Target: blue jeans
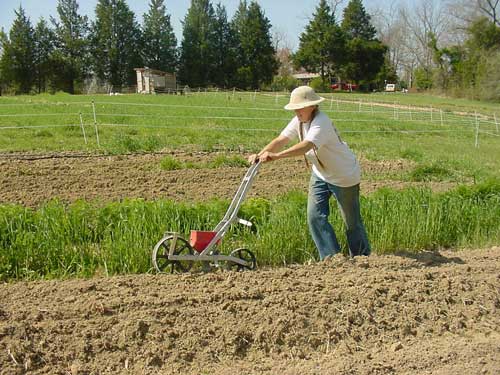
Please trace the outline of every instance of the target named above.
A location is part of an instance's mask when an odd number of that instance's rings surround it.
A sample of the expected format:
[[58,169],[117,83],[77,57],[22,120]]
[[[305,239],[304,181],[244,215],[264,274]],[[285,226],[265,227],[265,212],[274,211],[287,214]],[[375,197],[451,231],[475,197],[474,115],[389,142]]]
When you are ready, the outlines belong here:
[[328,219],[330,211],[329,204],[329,200],[332,194],[335,196],[344,222],[346,227],[346,233],[350,256],[365,255],[370,255],[371,250],[366,231],[360,214],[359,193],[359,184],[349,187],[339,187],[326,182],[313,173],[311,177],[309,189],[307,212],[308,223],[311,235],[318,249],[321,261],[328,256],[340,252],[340,247],[334,230]]

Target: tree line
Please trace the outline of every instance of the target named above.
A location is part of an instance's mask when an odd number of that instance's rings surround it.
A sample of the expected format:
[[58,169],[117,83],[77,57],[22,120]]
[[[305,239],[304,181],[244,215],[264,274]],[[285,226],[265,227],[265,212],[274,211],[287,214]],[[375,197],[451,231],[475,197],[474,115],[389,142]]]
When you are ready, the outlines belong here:
[[394,5],[368,13],[360,0],[349,0],[339,21],[337,8],[344,0],[319,0],[300,36],[298,49],[294,52],[279,45],[276,35],[271,35],[272,26],[258,2],[241,0],[235,14],[229,18],[225,7],[219,3],[214,6],[210,0],[192,0],[183,21],[182,40],[178,43],[171,24],[171,20],[163,0],[150,0],[148,11],[140,24],[124,0],[98,0],[93,21],[80,14],[77,0],[58,0],[56,17],[41,18],[34,27],[21,6],[15,12],[15,19],[8,33],[0,31],[0,87],[5,91],[19,93],[64,91],[71,93],[80,92],[91,79],[99,85],[110,85],[116,91],[136,83],[134,68],[145,66],[155,69],[176,73],[180,84],[195,87],[215,86],[248,89],[271,88],[275,89],[292,88],[299,83],[291,76],[292,70],[303,69],[321,75],[313,83],[317,89],[328,90],[333,80],[354,83],[367,90],[382,89],[385,83],[397,83],[402,87],[438,90],[459,95],[474,92],[478,98],[500,99],[500,35],[498,1],[484,0],[418,0],[412,9],[405,5]]
[[417,0],[411,3],[393,2],[388,6],[371,9],[372,19],[382,42],[389,47],[389,66],[393,67],[398,74],[399,80],[410,87],[461,97],[500,101],[500,2],[495,0]]
[[[84,81],[94,77],[100,84],[109,84],[116,90],[135,83],[135,68],[143,66],[169,72],[176,72],[180,83],[194,87],[206,86],[233,87],[244,89],[256,89],[271,85],[277,74],[280,63],[271,33],[272,26],[258,2],[241,0],[233,17],[229,19],[225,7],[219,3],[214,6],[210,0],[192,0],[183,22],[182,41],[178,44],[163,0],[151,0],[141,26],[125,0],[99,0],[96,6],[94,21],[80,14],[77,0],[58,0],[57,15],[48,21],[41,18],[34,27],[21,6],[15,12],[16,17],[8,34],[2,31],[0,35],[1,56],[0,63],[0,83],[11,92],[20,93],[53,91],[80,92]],[[336,16],[325,0],[321,0],[311,21],[302,35],[299,49],[293,57],[295,67],[316,71],[320,68],[322,81],[327,86],[333,76],[341,74],[347,79],[359,82],[372,82],[383,64],[387,49],[376,37],[376,32],[360,0],[351,0],[345,11],[342,25],[337,24]],[[298,83],[292,80],[292,86]]]

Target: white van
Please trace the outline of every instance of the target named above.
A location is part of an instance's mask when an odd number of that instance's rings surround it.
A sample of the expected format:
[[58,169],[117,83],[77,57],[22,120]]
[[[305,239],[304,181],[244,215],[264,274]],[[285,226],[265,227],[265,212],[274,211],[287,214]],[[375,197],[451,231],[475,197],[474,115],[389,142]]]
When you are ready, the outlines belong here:
[[385,89],[386,92],[395,92],[396,86],[395,84],[386,84]]

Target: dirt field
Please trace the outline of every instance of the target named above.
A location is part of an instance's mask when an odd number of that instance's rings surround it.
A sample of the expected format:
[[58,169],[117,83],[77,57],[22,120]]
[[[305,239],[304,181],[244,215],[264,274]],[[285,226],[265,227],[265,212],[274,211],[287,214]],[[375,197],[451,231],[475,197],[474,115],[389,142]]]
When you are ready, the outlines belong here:
[[[135,275],[85,280],[22,282],[0,285],[0,374],[220,374],[224,375],[243,374],[295,375],[314,374],[500,374],[500,247],[487,249],[452,252],[374,256],[352,260],[340,257],[324,263],[240,273],[222,271],[181,275]],[[196,169],[173,171],[161,171],[160,161],[165,155],[119,156],[43,155],[18,154],[0,156],[0,203],[19,203],[33,208],[54,197],[66,202],[84,199],[105,202],[130,197],[149,199],[201,200],[232,197],[246,168]],[[308,173],[300,159],[269,164],[262,168],[249,196],[271,196],[293,189],[307,189]],[[412,166],[406,162],[373,162],[361,159],[363,170],[369,175],[405,173]],[[362,191],[368,193],[382,186],[400,188],[411,184],[395,180],[381,182],[364,179]],[[203,163],[214,156],[205,154],[175,154],[177,160]],[[448,190],[453,184],[433,184],[435,190]]]
[[500,374],[500,247],[490,249],[408,255],[378,256],[352,260],[340,257],[325,263],[240,273],[219,271],[208,274],[168,275],[138,275],[82,280],[23,282],[0,285],[0,374],[274,374]]
[[[228,199],[232,198],[246,171],[244,167],[207,168],[166,171],[160,168],[160,162],[165,154],[117,156],[85,156],[69,153],[48,155],[32,154],[22,154],[0,155],[0,203],[17,203],[33,208],[55,197],[65,202],[72,202],[78,199],[105,201],[119,200],[125,197],[151,199],[167,198],[179,200],[207,200],[215,197]],[[249,196],[263,196],[267,197],[286,192],[293,189],[307,190],[310,172],[306,168],[302,159],[288,159],[265,165],[259,172],[256,182],[250,191]],[[411,163],[407,161],[377,162],[361,159],[362,167],[365,175],[396,174],[403,173],[411,168]],[[420,185],[396,180],[375,181],[366,176],[361,186],[362,193],[366,194],[383,186],[397,188]],[[200,164],[210,162],[216,154],[174,154],[175,158],[180,161]],[[425,184],[436,190],[445,190],[457,185],[452,183]]]

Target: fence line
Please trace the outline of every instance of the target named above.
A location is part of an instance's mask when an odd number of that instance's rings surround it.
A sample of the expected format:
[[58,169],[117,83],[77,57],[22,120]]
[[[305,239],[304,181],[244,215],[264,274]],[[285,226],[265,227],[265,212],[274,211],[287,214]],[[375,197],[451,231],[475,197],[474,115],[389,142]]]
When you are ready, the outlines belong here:
[[[140,114],[118,113],[99,113],[99,117],[118,117],[141,118],[183,119],[202,120],[214,120],[257,121],[281,121],[286,122],[290,121],[290,117],[253,117],[231,116],[192,116],[174,115],[152,114]],[[429,123],[427,119],[418,119],[414,118],[413,120],[403,119],[396,120],[388,116],[384,121],[389,123],[396,122],[399,124],[408,123],[420,123],[420,125],[436,126],[436,123]],[[472,124],[468,119],[460,119],[460,123],[458,120],[441,120],[441,126],[455,126],[476,127],[476,121]],[[333,123],[372,123],[374,119],[358,119],[339,118],[333,119]],[[93,116],[95,125],[97,121],[95,117],[97,112],[87,113],[81,113],[68,114],[68,117],[82,115]],[[28,127],[29,125],[24,126],[22,125],[0,125],[0,129]],[[61,114],[40,114],[39,117],[48,116],[61,116]],[[494,124],[487,121],[482,121],[478,119],[477,121],[483,124]],[[33,113],[26,115],[21,115],[18,117],[34,117]]]
[[[282,111],[282,109],[273,108],[251,107],[225,106],[212,106],[190,105],[165,104],[149,103],[138,103],[116,102],[96,102],[96,104],[103,105],[111,104],[112,105],[122,105],[145,106],[167,107],[188,108],[219,109],[238,109],[245,110],[268,111]],[[358,106],[358,111],[347,111],[327,109],[321,109],[325,112],[332,111],[338,113],[361,113],[365,112],[381,114],[393,114],[393,111],[373,111],[372,107],[366,111],[360,110]],[[370,102],[368,104],[384,108],[392,108],[400,113],[409,113],[408,111],[403,111],[400,105],[381,102]],[[411,113],[427,113],[427,111],[433,112],[432,107],[410,107],[414,110]],[[447,113],[447,116],[456,116],[457,118],[472,117],[474,114],[465,114]],[[335,99],[338,109],[338,103],[345,103],[355,105],[359,105],[357,101],[341,100]],[[490,119],[495,122],[496,120],[495,114],[492,116],[477,114],[484,119]],[[444,112],[440,110],[441,115],[442,117]]]
[[[282,129],[254,128],[214,127],[198,126],[186,128],[186,126],[176,125],[143,125],[133,124],[99,123],[99,127],[127,127],[142,128],[188,130],[207,130],[244,132],[242,131],[267,132],[278,132]],[[431,130],[427,129],[423,130],[418,129],[414,130],[410,129],[378,130],[365,130],[347,129],[340,132],[343,133],[450,133],[454,132],[459,133],[463,133],[471,131],[471,129],[439,129]],[[51,125],[14,126],[0,127],[0,129],[34,129],[47,128],[70,127],[82,127],[82,124],[56,125]],[[89,124],[83,124],[83,126],[93,126]],[[481,131],[481,133],[490,134],[486,132]],[[495,134],[491,133],[493,136],[499,136]]]
[[[252,117],[230,116],[189,116],[175,115],[153,114],[142,114],[120,113],[99,113],[100,116],[134,117],[151,117],[174,118],[210,119],[234,119],[257,120],[278,120],[289,121],[290,117],[283,118],[281,117]],[[79,112],[79,113],[67,113],[56,113],[22,114],[0,114],[0,118],[13,117],[47,117],[58,116],[77,117],[81,113],[88,115],[88,113]],[[468,119],[457,116],[449,115],[450,119],[441,119],[440,123],[442,124],[446,123],[467,122],[472,126],[470,123],[474,118]],[[412,120],[401,118],[395,119],[389,116],[384,121],[413,122],[425,122],[429,121],[426,117],[416,118],[414,116]],[[491,121],[480,119],[481,124],[486,124],[494,126],[498,129],[498,122]],[[364,120],[362,119],[352,120],[336,118],[333,122],[344,121],[351,121],[370,122],[374,120]],[[335,113],[353,114],[365,112],[347,111],[335,111]],[[387,114],[391,112],[376,112],[376,114]],[[233,107],[224,107],[224,109],[236,109]],[[209,109],[214,109],[214,107],[203,107]],[[437,122],[432,119],[431,118],[430,123]],[[246,110],[245,108],[241,108],[242,110]],[[324,112],[329,112],[328,110]]]
[[[490,122],[490,117],[475,112],[474,116],[455,113],[445,113],[439,109],[439,119],[435,119],[434,115],[437,111],[431,106],[430,108],[394,105],[383,103],[365,103],[362,99],[352,100],[335,100],[337,110],[332,110],[334,100],[332,95],[330,99],[330,110],[324,109],[325,112],[332,112],[336,114],[353,114],[368,113],[372,115],[387,116],[386,118],[378,118],[376,126],[394,122],[399,124],[412,123],[418,123],[422,126],[434,126],[441,124],[441,129],[379,129],[371,130],[349,129],[340,130],[344,133],[390,133],[409,134],[442,133],[464,133],[474,129],[475,147],[479,147],[479,135],[483,134],[498,137],[499,135],[484,129],[484,125],[494,125],[498,134],[498,123],[495,112]],[[227,110],[264,111],[281,111],[283,109],[230,106],[212,106],[148,103],[140,103],[97,101],[90,102],[76,102],[64,104],[91,106],[93,122],[98,147],[100,147],[99,131],[98,127],[102,126],[113,127],[126,127],[191,130],[231,131],[242,132],[248,131],[255,132],[278,132],[278,129],[258,128],[190,126],[166,125],[148,125],[105,123],[98,123],[96,106],[123,106],[172,108],[205,109],[213,111],[215,109]],[[286,117],[217,116],[203,116],[151,114],[116,113],[99,113],[99,117],[157,118],[168,119],[183,119],[249,121],[290,121],[290,116]],[[28,129],[57,128],[64,127],[69,128],[79,126],[82,131],[85,143],[87,144],[85,126],[82,115],[90,116],[90,113],[80,113],[40,113],[0,114],[0,118],[25,117],[79,116],[80,124],[23,125],[0,126],[0,130],[9,129]],[[375,119],[334,118],[333,123],[372,123]],[[17,103],[13,104],[0,104],[6,106],[11,105],[28,107],[34,105],[46,105],[51,103],[36,103],[22,104]],[[339,102],[346,108],[346,104],[357,107],[357,110],[340,110]],[[272,95],[268,95],[277,105],[280,95],[276,93]],[[453,126],[463,126],[469,129],[442,129]],[[381,108],[391,108],[388,110],[374,110],[374,106]],[[369,110],[362,110],[363,106],[369,106]],[[253,97],[255,102],[256,92],[252,92]],[[59,107],[60,103],[52,103]],[[231,94],[235,95],[235,89]],[[430,113],[425,111],[430,109]]]
[[[412,106],[404,107],[400,105],[382,102],[364,102],[360,99],[356,100],[344,100],[335,99],[338,108],[338,103],[350,104],[359,107],[357,111],[334,110],[335,113],[361,113],[386,114],[398,118],[397,114],[407,114],[412,122],[414,114],[427,114],[433,123],[435,109],[432,107],[416,107]],[[216,109],[241,110],[270,111],[281,111],[282,109],[273,108],[251,107],[223,106],[180,105],[174,104],[142,103],[120,102],[111,102],[95,101],[94,104],[100,105],[146,106],[182,108]],[[13,103],[0,103],[0,108],[3,106],[17,106],[50,105],[60,106],[62,103],[31,103],[27,104]],[[481,121],[487,121],[492,124],[498,127],[498,123],[495,112],[492,116],[479,114]],[[472,118],[476,114],[466,114],[462,115],[454,113],[446,113],[447,117],[461,118],[468,117]],[[36,116],[45,114],[0,114],[0,117],[25,116]],[[90,106],[90,102],[64,102],[64,105],[83,105]],[[373,110],[374,106],[385,108],[393,109],[386,111]],[[362,110],[362,104],[371,106],[368,110]],[[441,120],[442,120],[444,111],[440,110]],[[333,110],[329,109],[323,109],[326,113]],[[46,114],[52,116],[57,116],[62,114]],[[254,93],[238,92],[241,94],[245,93],[254,95]],[[78,112],[73,114],[77,116]],[[331,100],[334,100],[332,95]],[[408,108],[408,110],[403,109]]]

